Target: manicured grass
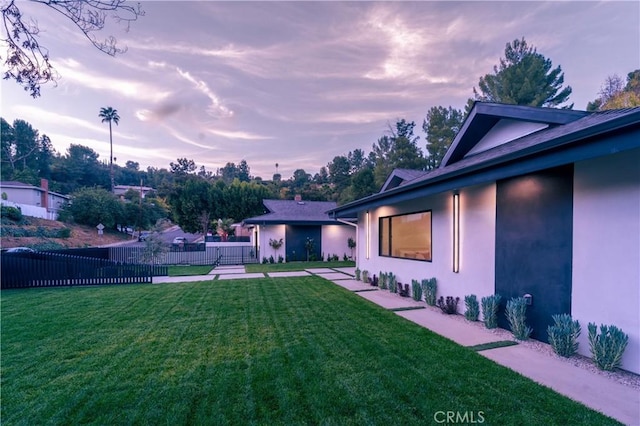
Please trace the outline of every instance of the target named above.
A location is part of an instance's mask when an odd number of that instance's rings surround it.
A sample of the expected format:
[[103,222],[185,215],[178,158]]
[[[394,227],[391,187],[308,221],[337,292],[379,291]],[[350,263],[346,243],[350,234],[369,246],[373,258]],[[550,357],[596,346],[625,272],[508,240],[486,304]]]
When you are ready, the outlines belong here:
[[480,351],[492,349],[505,347],[517,345],[518,343],[514,341],[506,340],[508,341],[500,341],[481,344],[476,345],[472,346],[468,346],[468,348],[478,352]]
[[180,276],[203,275],[207,275],[213,269],[211,266],[201,265],[186,266],[176,265],[169,265],[168,270],[169,276]]
[[321,278],[312,276],[299,278],[236,280],[229,282],[212,281],[166,285],[143,285],[3,291],[1,305],[1,416],[3,425],[66,424],[240,424],[245,425],[340,424],[418,425],[433,424],[437,412],[481,413],[485,424],[601,425],[615,422],[482,357],[475,352],[444,339]]
[[324,262],[320,261],[314,262],[292,262],[268,264],[245,264],[246,272],[251,273],[265,273],[274,272],[297,271],[314,268],[334,268],[355,267],[355,262],[351,261]]

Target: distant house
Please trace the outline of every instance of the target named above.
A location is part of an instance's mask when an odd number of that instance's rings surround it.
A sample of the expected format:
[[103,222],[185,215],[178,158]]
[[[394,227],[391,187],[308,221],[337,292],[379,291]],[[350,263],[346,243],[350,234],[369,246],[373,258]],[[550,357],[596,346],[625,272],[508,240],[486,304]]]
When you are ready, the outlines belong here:
[[[428,172],[393,171],[381,192],[335,208],[329,214],[336,218],[358,217],[357,266],[373,273],[392,271],[402,283],[433,277],[438,279],[438,296],[463,296],[473,294],[479,298],[497,293],[505,300],[527,295],[531,303],[527,310],[527,321],[536,340],[548,341],[547,328],[552,322],[552,315],[566,313],[581,322],[580,353],[590,355],[586,329],[589,322],[618,326],[629,335],[629,343],[622,361],[622,368],[640,374],[640,108],[595,112],[542,108],[476,102],[438,169]],[[508,329],[508,323],[501,312],[499,325]]]
[[0,193],[2,193],[2,204],[10,206],[19,207],[24,215],[43,218],[53,220],[57,219],[58,214],[61,208],[69,202],[71,197],[54,192],[48,190],[48,181],[45,179],[41,179],[41,186],[37,187],[32,185],[16,181],[6,181],[0,182]]
[[[351,258],[351,250],[348,244],[349,238],[356,239],[356,226],[328,217],[327,211],[336,207],[336,202],[303,201],[299,196],[292,200],[263,200],[268,213],[263,215],[245,219],[243,224],[254,228],[253,241],[263,259],[273,256],[276,261],[280,255],[287,261],[307,260],[307,248],[312,247],[308,258],[319,260],[324,256],[325,261],[332,255],[336,255],[342,260],[345,255]],[[273,249],[270,244],[271,240],[280,241],[282,238],[283,245],[277,250]],[[312,245],[306,245],[308,240],[312,241]]]
[[114,194],[119,197],[122,198],[127,191],[132,190],[140,194],[142,198],[145,198],[148,193],[155,190],[154,188],[143,186],[118,185],[117,185],[115,185],[113,191]]

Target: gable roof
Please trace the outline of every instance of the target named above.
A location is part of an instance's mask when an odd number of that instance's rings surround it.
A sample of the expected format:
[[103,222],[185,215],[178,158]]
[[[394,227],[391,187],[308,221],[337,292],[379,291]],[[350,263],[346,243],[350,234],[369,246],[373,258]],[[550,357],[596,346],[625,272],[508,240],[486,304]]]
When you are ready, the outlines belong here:
[[334,219],[329,217],[327,212],[337,206],[336,202],[313,201],[279,200],[263,200],[263,203],[269,212],[263,215],[253,217],[244,220],[243,224],[288,224],[311,225],[334,224],[340,224]]
[[424,176],[427,172],[418,170],[397,168],[392,171],[387,178],[380,191],[380,192],[384,192],[391,189],[395,188],[420,177]]
[[[531,117],[536,115],[532,108],[512,105],[486,104],[477,102],[445,156],[440,167],[398,187],[340,206],[329,213],[335,217],[354,214],[362,210],[473,185],[493,181],[622,151],[629,149],[640,148],[640,107],[591,113],[562,110],[557,115],[547,108],[533,108],[542,112],[537,119],[546,118],[549,125],[545,128],[497,145],[472,155],[466,155],[491,129],[501,119],[494,113],[501,110],[510,118],[521,116]],[[491,118],[487,118],[483,111],[492,111]]]

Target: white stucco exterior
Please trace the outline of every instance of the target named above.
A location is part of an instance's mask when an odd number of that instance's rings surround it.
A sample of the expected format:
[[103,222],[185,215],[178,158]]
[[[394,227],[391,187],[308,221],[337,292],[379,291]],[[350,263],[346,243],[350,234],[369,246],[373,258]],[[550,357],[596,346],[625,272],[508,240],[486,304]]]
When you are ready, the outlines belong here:
[[[437,296],[460,296],[462,308],[465,295],[474,294],[479,298],[494,294],[495,234],[495,183],[465,188],[459,191],[461,211],[460,220],[460,268],[458,273],[453,272],[453,193],[449,192],[423,198],[393,206],[381,207],[370,211],[370,228],[368,233],[366,227],[366,213],[360,213],[358,223],[358,232],[359,240],[357,265],[361,269],[377,275],[381,272],[393,272],[401,283],[411,283],[411,279],[421,280],[427,278],[436,277],[438,281]],[[379,256],[379,242],[378,219],[385,216],[422,211],[432,210],[432,262]],[[366,237],[369,233],[369,259],[366,256]]]
[[[256,226],[258,242],[258,248],[260,255],[260,261],[266,257],[267,259],[272,255],[277,263],[278,257],[279,256],[285,257],[286,250],[285,225],[281,224],[276,225],[258,225]],[[278,250],[274,250],[268,243],[272,240],[283,240],[283,245]]]
[[[323,225],[321,231],[322,245],[320,249],[325,257],[325,261],[330,255],[337,254],[342,261],[344,254],[351,257],[351,251],[348,246],[348,239],[352,238],[356,241],[356,227],[343,224],[335,225]],[[258,246],[261,262],[264,257],[268,258],[272,255],[277,263],[278,256],[285,258],[286,248],[286,232],[284,223],[275,225],[256,225]],[[278,250],[274,250],[269,243],[271,239],[276,240],[283,239],[283,244]],[[354,255],[356,254],[354,248]]]
[[[325,259],[334,254],[338,256],[340,260],[343,260],[344,255],[351,257],[351,250],[348,245],[348,239],[351,238],[356,241],[356,227],[349,225],[324,225],[321,230],[322,240],[322,245],[321,252],[324,253]],[[355,257],[355,248],[352,253]]]
[[630,151],[592,160],[575,163],[574,176],[573,264],[572,283],[572,316],[580,322],[582,330],[578,352],[590,356],[587,334],[587,323],[592,322],[597,324],[614,325],[629,335],[629,342],[622,360],[622,368],[640,374],[640,148]]

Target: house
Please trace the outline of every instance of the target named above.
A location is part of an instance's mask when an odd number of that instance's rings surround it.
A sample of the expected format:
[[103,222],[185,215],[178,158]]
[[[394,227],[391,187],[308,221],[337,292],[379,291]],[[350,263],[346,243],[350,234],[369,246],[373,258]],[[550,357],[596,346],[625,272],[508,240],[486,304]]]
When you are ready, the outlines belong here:
[[[587,323],[614,325],[629,335],[629,342],[622,361],[622,368],[640,374],[640,108],[589,112],[476,102],[438,169],[413,175],[400,171],[393,172],[380,192],[333,209],[329,215],[338,219],[357,215],[358,267],[373,273],[392,271],[403,284],[418,279],[437,277],[438,296],[501,295],[504,302],[512,297],[531,296],[527,311],[527,322],[533,329],[532,338],[547,342],[546,330],[554,314],[568,313],[582,325],[579,353],[590,355],[587,334]],[[498,325],[509,328],[502,312]]]
[[130,189],[140,194],[141,198],[145,198],[148,193],[155,190],[154,188],[143,186],[118,185],[117,185],[115,185],[113,189],[113,193],[120,198],[124,198],[124,196]]
[[[268,211],[266,214],[243,220],[244,226],[253,226],[254,243],[263,259],[273,256],[276,261],[280,255],[287,261],[307,260],[307,249],[309,249],[309,260],[327,258],[336,254],[341,260],[346,256],[351,257],[351,250],[348,243],[349,237],[355,241],[356,235],[355,224],[337,220],[329,217],[327,211],[336,208],[336,202],[303,201],[299,195],[293,200],[263,200],[264,205]],[[275,249],[270,245],[270,241],[280,241],[282,239],[282,247]],[[306,244],[309,239],[311,244]]]
[[62,207],[69,203],[70,197],[55,192],[49,191],[47,179],[41,179],[41,186],[39,187],[16,181],[6,181],[0,182],[0,192],[2,195],[2,204],[15,207],[19,207],[24,215],[43,218],[53,220],[57,219],[58,214]]

